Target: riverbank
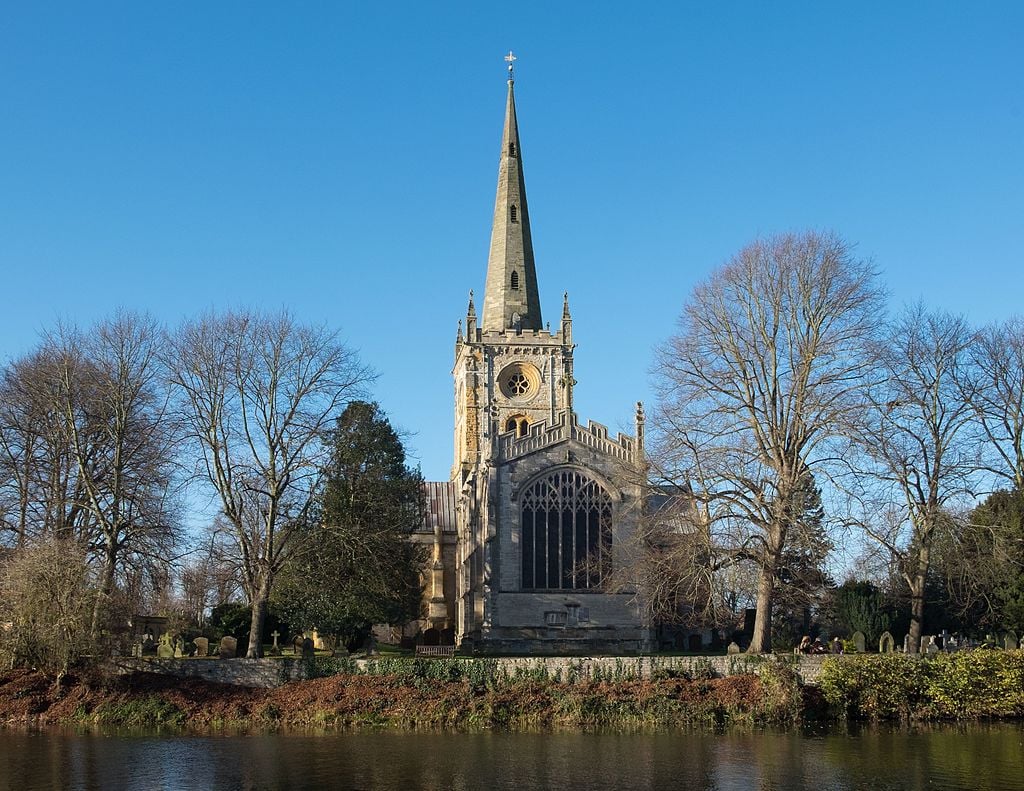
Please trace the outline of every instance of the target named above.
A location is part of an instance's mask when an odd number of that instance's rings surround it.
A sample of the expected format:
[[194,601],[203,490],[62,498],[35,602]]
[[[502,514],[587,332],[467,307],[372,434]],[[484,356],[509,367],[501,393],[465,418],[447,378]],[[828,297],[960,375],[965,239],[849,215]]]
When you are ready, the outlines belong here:
[[66,677],[59,686],[38,671],[14,670],[0,676],[0,722],[12,725],[90,724],[148,728],[158,726],[203,730],[221,728],[345,728],[364,726],[409,729],[476,730],[685,728],[695,726],[787,726],[811,721],[864,720],[904,721],[1006,719],[1024,718],[1024,651],[975,651],[929,657],[890,655],[829,657],[822,663],[817,685],[803,684],[794,664],[781,658],[751,661],[747,670],[720,678],[708,662],[685,671],[656,665],[641,678],[626,663],[596,672],[602,665],[571,664],[553,674],[545,664],[508,667],[493,660],[373,660],[358,668],[352,660],[318,659],[307,664],[308,678],[269,688],[218,683],[201,678],[142,672],[103,673],[95,669]]
[[475,684],[468,679],[448,680],[418,676],[338,675],[289,683],[273,689],[248,688],[152,674],[135,674],[117,677],[81,675],[67,677],[59,690],[47,676],[31,671],[12,671],[0,677],[0,721],[13,725],[94,724],[134,727],[164,726],[200,729],[235,727],[338,728],[361,726],[418,729],[564,729],[666,727],[733,724],[784,725],[796,722],[805,706],[801,690],[792,674],[783,677],[784,670],[763,679],[753,675],[699,680],[668,678],[655,680],[566,682],[524,677],[499,685]]

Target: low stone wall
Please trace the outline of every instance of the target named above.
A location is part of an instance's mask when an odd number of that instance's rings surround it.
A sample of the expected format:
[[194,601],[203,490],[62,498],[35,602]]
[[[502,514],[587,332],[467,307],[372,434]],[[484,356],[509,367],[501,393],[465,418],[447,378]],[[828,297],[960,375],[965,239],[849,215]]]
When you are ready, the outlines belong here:
[[249,687],[273,688],[288,682],[306,678],[308,665],[300,659],[275,658],[253,659],[238,658],[232,659],[202,658],[181,659],[133,658],[126,657],[113,660],[109,663],[110,670],[118,674],[140,673],[155,673],[182,678],[200,678],[207,681]]
[[[805,684],[815,684],[825,656],[784,655],[774,656],[755,656],[738,654],[725,656],[649,657],[507,657],[479,660],[465,658],[460,661],[492,661],[509,676],[545,668],[549,677],[558,677],[565,681],[590,679],[597,677],[608,679],[647,678],[658,672],[674,671],[721,676],[754,673],[767,663],[785,663],[793,667]],[[240,659],[170,659],[122,658],[111,662],[111,671],[121,674],[140,672],[158,673],[181,678],[201,678],[207,681],[241,686],[269,688],[308,677],[309,664],[306,660],[289,658]],[[354,664],[363,672],[375,660],[357,659]]]

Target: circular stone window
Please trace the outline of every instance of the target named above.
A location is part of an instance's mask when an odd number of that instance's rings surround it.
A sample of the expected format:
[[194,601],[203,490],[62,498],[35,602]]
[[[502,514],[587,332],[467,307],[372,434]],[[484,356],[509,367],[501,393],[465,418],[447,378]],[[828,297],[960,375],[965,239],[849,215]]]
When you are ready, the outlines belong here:
[[539,371],[532,365],[525,363],[513,363],[502,370],[498,378],[499,387],[503,395],[507,398],[520,401],[531,398],[539,391],[540,378]]

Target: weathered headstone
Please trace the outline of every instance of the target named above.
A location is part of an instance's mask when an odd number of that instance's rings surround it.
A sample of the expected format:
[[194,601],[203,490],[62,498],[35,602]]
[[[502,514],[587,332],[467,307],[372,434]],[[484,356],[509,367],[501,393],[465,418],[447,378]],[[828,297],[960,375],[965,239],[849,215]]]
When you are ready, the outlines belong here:
[[209,642],[208,638],[202,637],[198,637],[193,640],[193,642],[196,648],[195,656],[200,657],[205,657],[208,655],[209,647]]
[[879,640],[879,653],[885,654],[886,653],[893,653],[895,649],[894,639],[892,635],[889,631],[884,631]]
[[231,636],[223,636],[219,644],[218,654],[221,659],[231,658],[235,658],[237,650],[237,639]]
[[1016,650],[1018,647],[1018,639],[1016,634],[1011,630],[1004,635],[1004,646],[1006,650]]
[[909,633],[904,637],[903,646],[903,653],[907,654],[911,652],[911,638]]
[[955,637],[951,636],[947,638],[944,647],[945,651],[953,653],[959,651],[959,641]]
[[165,633],[160,636],[157,652],[158,657],[163,658],[172,658],[174,655],[174,650],[171,640],[171,636],[169,633]]
[[864,633],[858,630],[853,633],[852,639],[857,653],[865,653],[866,643],[866,639]]
[[296,634],[292,641],[293,655],[298,656],[302,653],[304,639],[304,635],[300,633],[301,634]]
[[920,653],[923,654],[927,653],[929,644],[933,641],[932,637],[928,635],[922,635],[920,639],[919,650]]
[[727,654],[732,655],[741,653],[740,646],[735,642],[731,642],[727,648]]
[[[932,655],[936,654],[941,650],[937,642],[936,636],[932,635],[929,639],[926,649],[927,653]],[[924,650],[921,652],[924,653]]]
[[174,658],[182,658],[184,655],[184,641],[179,635],[174,641]]
[[281,650],[278,644],[278,639],[280,635],[279,631],[276,630],[271,633],[273,640],[273,644],[270,650],[270,656],[281,656]]
[[303,658],[313,658],[315,655],[314,642],[310,637],[303,638],[301,650]]

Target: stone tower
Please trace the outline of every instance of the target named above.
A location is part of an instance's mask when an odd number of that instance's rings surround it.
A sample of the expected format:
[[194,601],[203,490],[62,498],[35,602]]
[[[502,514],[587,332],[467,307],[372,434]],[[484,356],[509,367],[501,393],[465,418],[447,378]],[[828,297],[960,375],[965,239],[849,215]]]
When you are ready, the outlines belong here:
[[573,409],[573,333],[567,293],[563,299],[561,318],[554,332],[542,322],[512,73],[510,66],[491,238],[481,319],[471,292],[464,324],[457,333],[453,373],[455,393],[454,460],[450,486],[456,505],[457,536],[454,569],[456,639],[465,648],[483,652],[641,650],[650,638],[634,591],[606,588],[613,568],[627,566],[625,555],[641,498],[635,474],[642,464],[642,449],[634,438],[621,434],[613,439],[601,424],[578,425]]

